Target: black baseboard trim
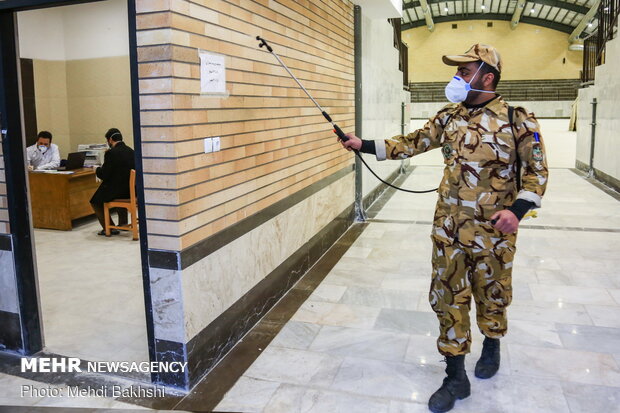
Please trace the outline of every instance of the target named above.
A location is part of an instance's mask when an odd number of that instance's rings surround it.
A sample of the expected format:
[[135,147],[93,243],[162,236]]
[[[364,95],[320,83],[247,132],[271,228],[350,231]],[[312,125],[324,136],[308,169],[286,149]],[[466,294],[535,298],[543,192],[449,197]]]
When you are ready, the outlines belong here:
[[608,186],[614,189],[615,191],[620,192],[620,180],[617,179],[595,168],[594,170],[594,174],[595,178],[601,181]]
[[173,270],[182,270],[201,260],[212,253],[285,211],[347,175],[354,172],[354,165],[348,165],[337,172],[297,192],[253,215],[187,248],[180,252],[151,249],[148,254],[150,267]]
[[590,169],[589,165],[586,164],[577,160],[576,163],[576,168],[571,170],[578,175],[583,177],[591,183],[607,193],[609,195],[613,197],[617,200],[620,200],[620,180],[617,179],[609,175],[594,168],[592,175],[589,175]]
[[[363,198],[363,207],[365,212],[382,194],[385,190],[389,188],[389,186],[381,182]],[[395,171],[386,178],[384,180],[388,183],[393,184],[400,174],[400,167],[397,167]]]
[[187,354],[189,374],[189,383],[190,388],[200,381],[239,341],[293,286],[348,229],[354,222],[354,205],[352,204],[335,219],[320,231],[215,320],[187,343]]
[[12,251],[12,240],[11,235],[5,234],[0,234],[0,251]]
[[19,352],[23,351],[23,344],[21,334],[21,326],[19,316],[19,314],[5,311],[0,311],[0,334],[0,350],[7,350]]
[[281,330],[310,296],[367,227],[368,223],[354,223],[300,280],[252,329],[240,342],[236,344],[226,356],[180,403],[175,406],[176,410],[191,411],[214,411],[225,395],[268,346]]
[[589,170],[589,165],[578,160],[576,160],[575,164],[576,168],[585,172],[588,172]]
[[[166,340],[155,339],[155,347],[156,361],[170,363],[172,362],[183,363],[187,361],[187,353],[185,344]],[[189,381],[188,366],[184,372],[180,372],[174,373],[170,372],[164,373],[154,373],[153,376],[154,383],[163,385],[168,387],[172,387],[186,390],[188,389]]]

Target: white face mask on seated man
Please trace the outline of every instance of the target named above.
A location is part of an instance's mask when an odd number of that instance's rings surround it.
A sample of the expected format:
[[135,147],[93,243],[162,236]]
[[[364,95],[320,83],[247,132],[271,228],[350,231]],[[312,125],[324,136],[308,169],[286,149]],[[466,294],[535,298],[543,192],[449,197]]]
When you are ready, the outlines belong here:
[[48,149],[49,148],[45,145],[39,145],[38,147],[39,151],[43,154],[45,154]]

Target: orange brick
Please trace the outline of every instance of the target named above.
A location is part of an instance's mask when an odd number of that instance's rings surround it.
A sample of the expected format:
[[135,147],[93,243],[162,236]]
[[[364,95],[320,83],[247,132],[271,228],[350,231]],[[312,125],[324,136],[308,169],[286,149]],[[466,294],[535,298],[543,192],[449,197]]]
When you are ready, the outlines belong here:
[[[252,36],[258,34],[267,38],[289,66],[320,103],[346,131],[354,127],[353,23],[351,3],[338,1],[280,0],[169,0],[153,3],[151,11],[165,11],[138,16],[141,45],[167,41],[174,44],[145,46],[138,49],[141,114],[147,210],[150,247],[169,249],[185,248],[210,236],[311,184],[353,162],[353,156],[342,151],[322,117],[310,103],[305,95],[268,53],[258,48]],[[226,58],[228,96],[206,96],[201,94],[198,49],[224,54]],[[203,154],[202,139],[211,136],[221,136],[221,152]]]
[[170,0],[136,0],[136,13],[148,13],[158,11],[166,10],[170,10]]
[[136,22],[138,31],[139,30],[158,28],[165,27],[171,27],[171,20],[172,14],[167,10],[160,13],[153,13],[138,15]]

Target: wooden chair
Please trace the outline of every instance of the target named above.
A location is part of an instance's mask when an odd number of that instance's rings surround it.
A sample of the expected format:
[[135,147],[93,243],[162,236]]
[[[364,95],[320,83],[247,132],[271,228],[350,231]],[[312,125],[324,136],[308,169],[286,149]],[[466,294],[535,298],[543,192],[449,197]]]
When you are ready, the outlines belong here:
[[[138,240],[137,206],[136,193],[135,188],[136,172],[133,168],[130,173],[129,187],[130,199],[116,199],[110,202],[104,203],[105,233],[107,237],[111,236],[111,229],[125,230],[133,232],[133,240]],[[110,208],[125,208],[131,216],[131,220],[127,225],[121,226],[114,226],[110,225]]]

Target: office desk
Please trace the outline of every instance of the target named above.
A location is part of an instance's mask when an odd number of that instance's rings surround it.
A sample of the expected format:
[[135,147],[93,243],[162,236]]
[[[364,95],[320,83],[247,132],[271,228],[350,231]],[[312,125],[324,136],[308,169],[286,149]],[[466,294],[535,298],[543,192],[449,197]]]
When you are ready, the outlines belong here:
[[72,220],[94,214],[89,201],[100,184],[96,181],[94,169],[84,168],[76,170],[71,174],[63,174],[39,172],[29,172],[33,226],[39,228],[66,230],[72,230]]

